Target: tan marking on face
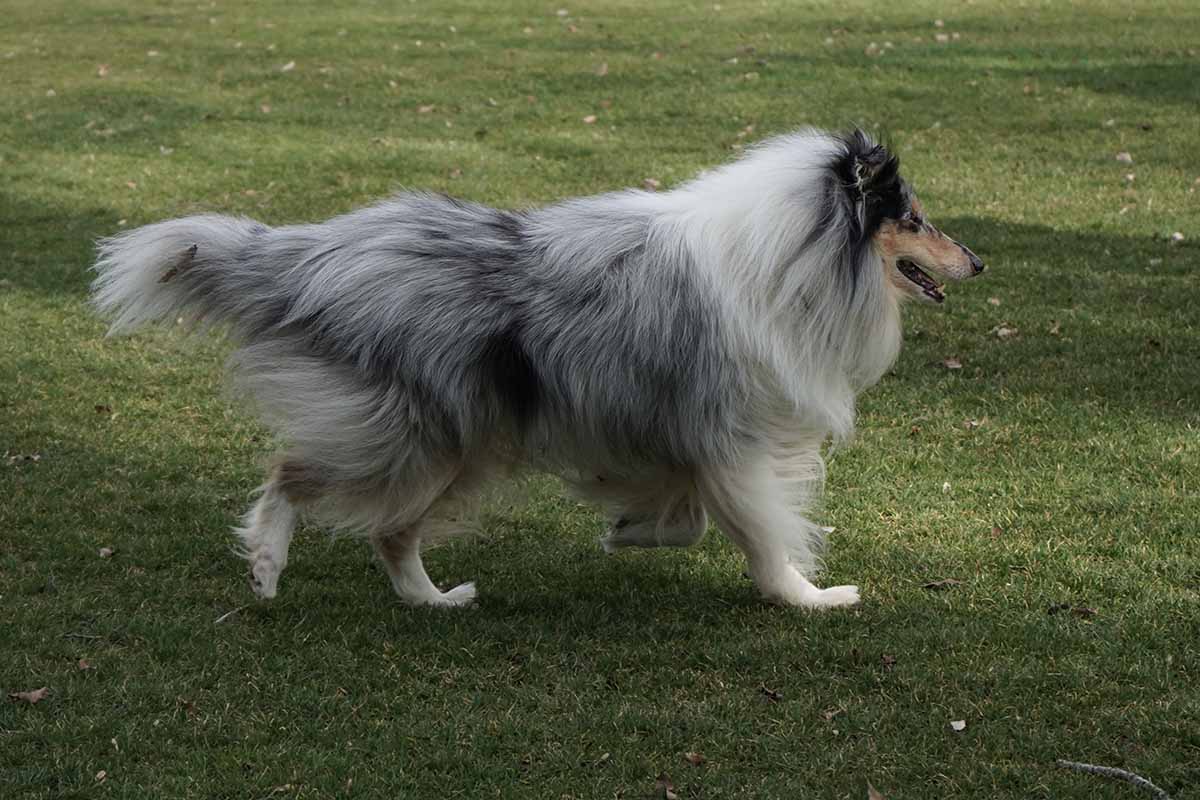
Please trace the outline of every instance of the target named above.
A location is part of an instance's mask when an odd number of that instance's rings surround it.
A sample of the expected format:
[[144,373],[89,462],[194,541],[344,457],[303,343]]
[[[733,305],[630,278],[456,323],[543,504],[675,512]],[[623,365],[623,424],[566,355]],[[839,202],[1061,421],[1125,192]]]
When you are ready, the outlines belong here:
[[873,240],[873,244],[882,261],[887,279],[891,285],[905,295],[924,298],[923,290],[899,271],[896,263],[902,260],[912,262],[936,281],[965,279],[976,274],[972,261],[972,254],[963,246],[948,237],[925,219],[923,206],[915,196],[911,202],[911,215],[901,220],[887,220],[880,227]]
[[968,253],[956,242],[927,222],[919,226],[907,222],[888,221],[883,223],[875,237],[875,246],[885,262],[893,264],[900,259],[911,261],[926,271],[948,279],[956,280],[971,277],[974,273]]

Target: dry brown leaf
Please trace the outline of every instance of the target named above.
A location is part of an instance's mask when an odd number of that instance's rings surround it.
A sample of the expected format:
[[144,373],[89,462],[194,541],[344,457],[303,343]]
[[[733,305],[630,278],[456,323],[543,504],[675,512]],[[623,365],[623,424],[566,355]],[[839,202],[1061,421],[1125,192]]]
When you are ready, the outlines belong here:
[[946,369],[953,370],[958,370],[964,368],[962,363],[958,358],[950,357],[943,360],[942,364]]
[[645,178],[642,183],[643,188],[650,191],[656,191],[661,187],[661,183],[657,179],[651,178]]
[[9,693],[8,698],[14,701],[22,701],[31,704],[35,704],[47,697],[49,693],[48,687],[43,687],[35,690],[23,691]]
[[109,65],[105,64],[100,64],[97,69],[97,76],[102,78],[108,76],[110,71]]
[[77,669],[81,671],[89,670],[94,668],[86,659],[80,658],[77,663]]
[[994,297],[989,297],[987,302],[991,305],[996,306],[1000,306],[1001,302],[1000,298],[992,296]]
[[1010,326],[1006,324],[1000,324],[989,331],[999,339],[1003,340],[1015,337],[1019,334],[1019,329]]
[[101,547],[98,552],[100,558],[111,558],[114,554],[114,549],[109,547]]
[[780,702],[783,698],[782,693],[762,685],[759,690],[762,695],[768,700],[772,702]]
[[670,779],[668,773],[663,772],[656,778],[655,785],[655,797],[660,798],[664,798],[664,800],[678,800],[678,796],[674,790],[675,788]]
[[826,722],[830,722],[837,716],[844,712],[843,708],[837,707],[839,708],[831,708],[827,709],[822,712],[822,717]]
[[99,783],[103,783],[107,779],[108,775],[107,770],[99,770],[95,775],[95,781]]
[[1133,157],[1129,152],[1125,151],[1121,151],[1116,154],[1115,160],[1121,163],[1133,163]]
[[262,114],[268,114],[272,112],[272,107],[268,104],[265,103],[260,105],[259,109]]
[[599,77],[603,77],[607,75],[609,70],[607,62],[603,62],[597,66],[594,70],[594,74]]
[[417,108],[417,112],[421,114],[425,114],[433,112],[437,106],[431,105],[422,105]]
[[991,529],[991,536],[994,538],[998,538],[1002,536],[1004,532],[1002,528],[998,526],[993,526]]
[[940,591],[949,589],[962,584],[961,580],[950,578],[944,578],[923,584],[922,588],[929,590]]
[[706,758],[703,754],[696,752],[688,752],[684,753],[684,760],[694,767],[699,767],[706,763]]
[[1059,321],[1053,321],[1051,326],[1047,331],[1049,335],[1056,336],[1060,335],[1061,331],[1061,327]]
[[883,654],[881,657],[881,663],[885,670],[891,670],[897,662],[896,656],[888,654]]
[[594,124],[597,120],[597,115],[591,114],[582,118],[582,122],[586,124]]
[[885,800],[884,796],[868,781],[868,800]]

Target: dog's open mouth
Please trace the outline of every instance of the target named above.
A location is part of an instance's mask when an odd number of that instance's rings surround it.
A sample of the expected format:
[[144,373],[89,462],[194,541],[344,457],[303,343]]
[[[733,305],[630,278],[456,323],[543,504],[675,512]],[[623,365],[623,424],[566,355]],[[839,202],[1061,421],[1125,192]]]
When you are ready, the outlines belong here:
[[912,262],[901,259],[896,262],[897,269],[909,280],[921,288],[923,294],[939,304],[944,301],[945,296],[940,285],[929,275]]

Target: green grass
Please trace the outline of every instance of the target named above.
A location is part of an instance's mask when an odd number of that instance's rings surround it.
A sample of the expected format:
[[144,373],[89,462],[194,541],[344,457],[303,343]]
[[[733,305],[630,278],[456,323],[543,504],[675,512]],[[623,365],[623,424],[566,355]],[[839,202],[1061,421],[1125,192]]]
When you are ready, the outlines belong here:
[[[889,797],[1137,798],[1137,789],[1055,769],[1055,757],[1127,767],[1186,799],[1200,783],[1200,310],[1197,306],[1200,95],[1200,9],[1191,0],[937,3],[627,2],[577,4],[468,2],[261,3],[9,1],[0,33],[0,451],[0,690],[51,689],[39,705],[0,700],[0,797],[158,797],[644,798],[665,770],[683,798],[862,798],[869,779]],[[659,179],[667,187],[732,156],[738,145],[803,124],[842,126],[856,121],[888,130],[933,219],[990,262],[986,279],[954,288],[944,310],[911,310],[902,360],[862,401],[858,440],[832,457],[824,522],[836,526],[826,582],[859,582],[866,600],[855,610],[813,616],[759,604],[731,545],[713,534],[696,551],[601,554],[599,517],[534,482],[529,504],[495,514],[487,536],[430,554],[435,580],[480,580],[481,606],[463,614],[401,608],[364,544],[302,529],[278,600],[254,604],[227,532],[257,482],[269,446],[263,431],[221,395],[222,343],[159,330],[112,341],[84,304],[94,237],[198,209],[250,214],[271,223],[324,219],[402,187],[432,188],[499,205],[527,205]],[[1095,609],[1093,617],[1047,610],[1062,603]],[[921,588],[941,577],[963,581],[943,593]],[[1004,341],[989,332],[1004,322],[1021,333]]]

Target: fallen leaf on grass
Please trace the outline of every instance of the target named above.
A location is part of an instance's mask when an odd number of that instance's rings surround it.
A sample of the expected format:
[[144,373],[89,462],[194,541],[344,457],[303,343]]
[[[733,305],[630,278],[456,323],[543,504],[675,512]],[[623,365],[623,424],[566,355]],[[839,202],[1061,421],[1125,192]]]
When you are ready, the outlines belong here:
[[597,120],[597,116],[593,114],[586,116],[582,118],[582,122],[586,124],[594,124]]
[[1056,336],[1060,335],[1061,331],[1061,324],[1057,321],[1053,321],[1051,326],[1047,332],[1049,335]]
[[107,547],[101,547],[98,552],[100,558],[109,558],[113,556],[115,552],[113,548]]
[[989,297],[987,302],[991,305],[996,306],[1000,306],[1001,302],[1000,298],[996,297]]
[[656,191],[661,187],[661,183],[657,179],[651,178],[645,178],[642,183],[643,188],[650,191]]
[[998,526],[993,526],[991,529],[991,536],[994,538],[1000,538],[1003,534],[1003,529]]
[[968,430],[973,430],[981,427],[987,422],[986,417],[982,420],[969,419],[964,422],[964,427]]
[[656,778],[655,785],[655,798],[665,798],[665,800],[678,800],[678,796],[674,790],[675,788],[670,779],[667,773],[663,772]]
[[605,77],[608,73],[608,66],[607,62],[603,62],[597,66],[594,70],[594,74],[599,77]]
[[47,697],[49,693],[48,687],[43,687],[38,689],[26,691],[14,692],[8,694],[9,699],[15,701],[23,701],[31,704],[35,704]]
[[868,789],[868,800],[885,800],[884,796],[868,781],[867,787]]
[[881,658],[881,662],[884,669],[889,671],[894,667],[897,662],[897,660],[895,656],[888,654],[883,654]]
[[956,720],[949,723],[952,730],[956,732],[960,732],[964,731],[967,726],[966,720]]
[[30,454],[18,454],[7,456],[7,462],[10,466],[25,462],[39,462],[42,454],[36,453]]
[[1185,238],[1183,232],[1176,232],[1172,233],[1170,239],[1174,243],[1182,242]]
[[990,333],[994,335],[999,339],[1004,340],[1017,336],[1020,330],[1003,323],[991,329]]
[[962,584],[961,580],[950,578],[944,578],[923,584],[922,588],[935,591],[941,591],[949,589]]
[[98,783],[102,783],[106,780],[108,775],[106,770],[99,770],[95,775],[95,781]]
[[826,722],[832,721],[835,717],[844,712],[844,709],[840,708],[832,708],[824,710],[821,715]]
[[1125,151],[1121,151],[1116,154],[1115,160],[1121,163],[1133,163],[1133,157],[1129,152]]
[[97,76],[102,78],[108,76],[110,70],[109,65],[105,64],[100,64],[97,69]]
[[291,71],[295,69],[296,65],[295,61],[290,61],[280,67],[280,72],[287,72]]
[[81,671],[89,670],[94,668],[86,659],[80,658],[77,663],[77,669]]
[[783,698],[782,693],[771,689],[764,685],[760,687],[759,692],[768,700],[772,702],[780,702]]
[[684,760],[694,767],[699,767],[706,763],[706,758],[703,754],[695,752],[688,752],[684,753]]
[[1048,607],[1047,614],[1054,615],[1064,611],[1069,612],[1071,615],[1082,618],[1091,618],[1097,615],[1098,611],[1094,608],[1083,606],[1075,606],[1069,603],[1057,603]]
[[946,369],[953,370],[958,370],[964,368],[962,363],[958,358],[952,357],[944,359],[941,363]]

